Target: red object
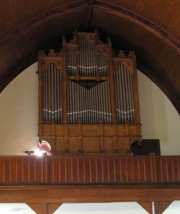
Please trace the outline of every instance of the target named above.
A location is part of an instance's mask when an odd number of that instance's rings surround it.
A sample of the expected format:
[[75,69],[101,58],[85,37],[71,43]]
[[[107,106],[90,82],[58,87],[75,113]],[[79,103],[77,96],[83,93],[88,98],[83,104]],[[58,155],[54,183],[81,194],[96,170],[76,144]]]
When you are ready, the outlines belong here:
[[39,143],[39,149],[43,152],[47,153],[47,155],[51,155],[51,148],[50,144],[46,141],[41,141],[43,142]]

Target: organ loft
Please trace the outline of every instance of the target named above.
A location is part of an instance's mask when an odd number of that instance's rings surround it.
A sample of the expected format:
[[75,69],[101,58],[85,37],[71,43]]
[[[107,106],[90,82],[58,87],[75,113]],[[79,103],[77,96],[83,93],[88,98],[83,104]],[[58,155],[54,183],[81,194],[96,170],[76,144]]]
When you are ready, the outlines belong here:
[[62,49],[58,52],[52,49],[47,54],[44,50],[39,52],[39,114],[38,133],[40,141],[45,140],[51,145],[53,154],[131,154],[131,145],[136,141],[141,141],[141,129],[138,100],[137,75],[135,57],[131,51],[127,56],[121,50],[117,55],[113,52],[110,40],[108,38],[106,44],[100,40],[98,33],[93,33],[75,32],[71,41],[67,42],[63,39]]

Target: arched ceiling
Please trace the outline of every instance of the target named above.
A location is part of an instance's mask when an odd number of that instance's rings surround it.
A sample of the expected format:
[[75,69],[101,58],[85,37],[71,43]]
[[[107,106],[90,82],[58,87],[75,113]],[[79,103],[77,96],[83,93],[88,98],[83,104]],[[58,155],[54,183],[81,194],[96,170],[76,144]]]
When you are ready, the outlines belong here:
[[2,91],[9,82],[28,66],[37,60],[38,56],[38,50],[48,48],[61,46],[61,38],[64,34],[68,39],[76,27],[80,31],[93,31],[96,29],[106,38],[110,36],[114,49],[124,49],[125,51],[134,50],[137,58],[137,67],[158,85],[170,99],[180,114],[180,44],[179,40],[180,36],[180,0],[153,0],[149,1],[145,0],[103,0],[105,1],[96,0],[9,0],[4,1],[0,1],[0,91]]

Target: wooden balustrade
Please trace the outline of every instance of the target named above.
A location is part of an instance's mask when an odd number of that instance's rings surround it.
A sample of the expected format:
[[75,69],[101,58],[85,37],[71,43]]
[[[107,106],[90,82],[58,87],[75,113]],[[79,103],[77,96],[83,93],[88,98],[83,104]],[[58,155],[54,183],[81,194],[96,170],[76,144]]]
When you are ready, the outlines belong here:
[[34,185],[45,184],[49,185],[54,184],[149,184],[172,183],[180,183],[180,156],[157,156],[153,155],[147,156],[82,156],[55,156],[39,158],[34,156],[0,156],[0,185],[23,185],[32,184]]

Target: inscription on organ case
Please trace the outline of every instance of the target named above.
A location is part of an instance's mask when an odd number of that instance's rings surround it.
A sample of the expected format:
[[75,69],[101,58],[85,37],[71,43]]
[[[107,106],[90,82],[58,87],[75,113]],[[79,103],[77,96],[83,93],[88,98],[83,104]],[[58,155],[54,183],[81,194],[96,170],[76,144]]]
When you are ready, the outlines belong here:
[[52,48],[47,55],[44,51],[39,51],[39,116],[38,133],[40,140],[47,140],[51,145],[54,154],[69,153],[67,154],[76,153],[90,153],[101,154],[102,152],[106,154],[115,153],[120,153],[129,154],[133,142],[141,140],[141,129],[139,111],[137,84],[137,75],[135,57],[131,51],[126,57],[123,51],[119,51],[118,55],[114,54],[112,49],[110,39],[105,45],[100,39],[97,33],[74,32],[72,41],[66,42],[63,37],[63,43],[62,50],[56,52]]

